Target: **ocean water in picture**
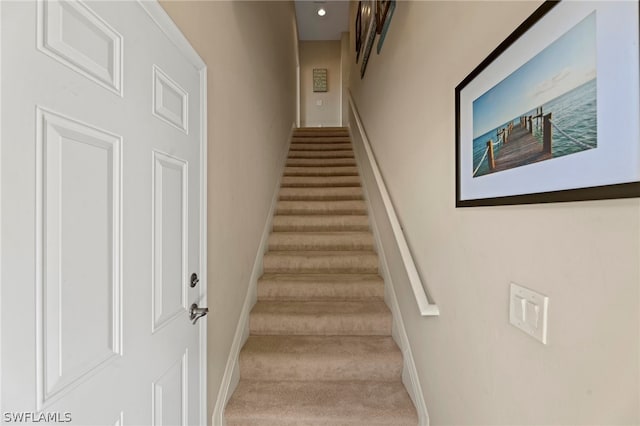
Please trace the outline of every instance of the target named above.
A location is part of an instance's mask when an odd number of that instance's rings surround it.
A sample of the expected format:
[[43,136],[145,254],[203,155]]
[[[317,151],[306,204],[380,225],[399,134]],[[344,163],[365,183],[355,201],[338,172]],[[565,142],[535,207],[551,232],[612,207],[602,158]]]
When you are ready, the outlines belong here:
[[[542,105],[543,113],[553,112],[553,121],[556,125],[553,129],[552,157],[555,158],[583,151],[588,149],[597,147],[597,115],[596,78]],[[485,152],[488,140],[498,141],[498,130],[507,127],[511,121],[514,126],[519,126],[519,116],[505,123],[478,137],[473,140],[473,168],[475,172],[475,177],[489,173],[489,167],[486,158],[479,164]],[[533,125],[533,136],[542,144],[543,140],[542,119]],[[496,144],[494,148],[494,155],[498,157],[503,144]],[[537,110],[533,109],[522,114],[524,116],[535,115]],[[560,132],[558,128],[564,132]]]
[[[592,12],[558,38],[497,84],[473,101],[473,162],[472,176],[476,177],[597,148],[597,74],[596,45],[596,12]],[[544,141],[543,117],[551,113],[551,137]],[[488,140],[493,140],[493,157],[487,145]],[[528,117],[533,117],[530,125]]]

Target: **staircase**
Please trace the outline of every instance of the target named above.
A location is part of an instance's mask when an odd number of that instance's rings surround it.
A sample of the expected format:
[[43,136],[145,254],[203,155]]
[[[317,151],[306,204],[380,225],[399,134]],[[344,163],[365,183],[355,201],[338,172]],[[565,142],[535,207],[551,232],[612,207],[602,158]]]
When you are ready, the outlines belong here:
[[415,409],[401,381],[402,354],[391,337],[392,316],[383,299],[384,285],[378,273],[378,262],[348,131],[343,128],[304,128],[295,130],[282,182],[277,209],[263,262],[264,274],[258,281],[258,300],[250,315],[250,336],[239,354],[240,381],[225,410],[226,425],[416,425],[418,421]]

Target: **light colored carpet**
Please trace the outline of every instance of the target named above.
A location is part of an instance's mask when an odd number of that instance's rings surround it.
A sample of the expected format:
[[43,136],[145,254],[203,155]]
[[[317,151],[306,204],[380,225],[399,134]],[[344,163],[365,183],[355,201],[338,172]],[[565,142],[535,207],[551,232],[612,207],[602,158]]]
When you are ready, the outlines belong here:
[[384,301],[384,284],[378,273],[378,260],[369,226],[366,207],[347,130],[340,128],[306,128],[294,132],[264,263],[264,274],[258,282],[258,300],[250,315],[250,336],[239,354],[240,382],[225,409],[225,419],[228,425],[260,426],[381,425],[416,425],[418,420],[415,409],[401,381],[402,354],[391,337],[392,316]]

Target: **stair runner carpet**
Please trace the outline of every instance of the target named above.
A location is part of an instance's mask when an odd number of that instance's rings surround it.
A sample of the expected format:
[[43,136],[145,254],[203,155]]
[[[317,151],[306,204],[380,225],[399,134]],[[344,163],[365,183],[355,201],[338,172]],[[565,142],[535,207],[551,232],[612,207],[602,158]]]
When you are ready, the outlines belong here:
[[250,335],[239,355],[240,381],[225,410],[226,425],[260,426],[313,425],[416,425],[418,421],[416,411],[401,381],[402,355],[391,336],[392,316],[384,301],[384,284],[378,273],[378,262],[348,131],[343,128],[302,128],[294,132],[263,265],[264,273],[258,283],[258,300],[250,314]]

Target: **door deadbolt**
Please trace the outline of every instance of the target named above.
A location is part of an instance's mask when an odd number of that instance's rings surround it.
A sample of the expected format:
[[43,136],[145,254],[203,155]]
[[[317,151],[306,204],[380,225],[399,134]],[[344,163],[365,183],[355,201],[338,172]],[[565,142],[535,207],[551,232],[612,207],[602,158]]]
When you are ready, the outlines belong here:
[[190,287],[193,288],[198,284],[200,280],[199,279],[197,274],[196,273],[192,273],[190,279]]

